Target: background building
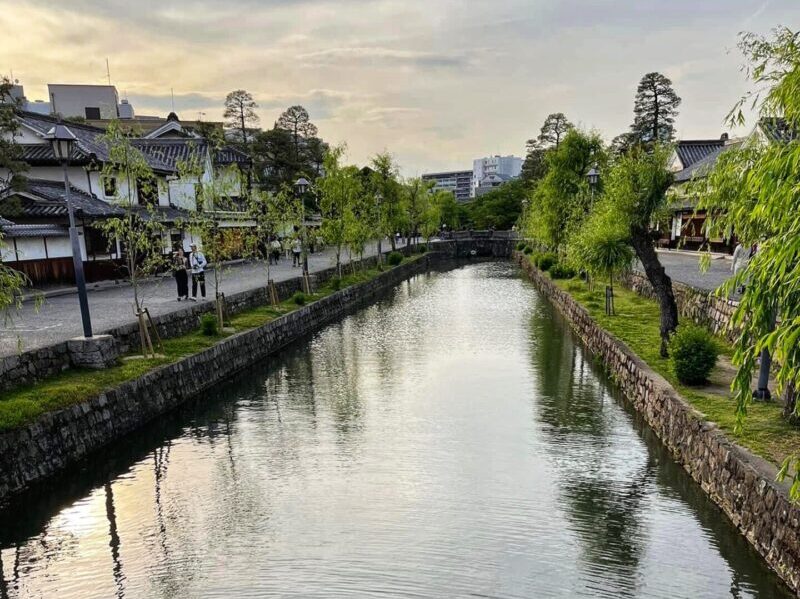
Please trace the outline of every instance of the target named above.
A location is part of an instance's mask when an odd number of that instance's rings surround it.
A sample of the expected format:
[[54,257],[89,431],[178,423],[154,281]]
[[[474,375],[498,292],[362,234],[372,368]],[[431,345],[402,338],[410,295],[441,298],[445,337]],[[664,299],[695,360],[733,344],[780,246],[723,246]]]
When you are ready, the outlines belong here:
[[434,191],[442,190],[452,192],[457,202],[466,202],[470,200],[472,192],[472,184],[473,172],[468,170],[426,174],[422,175],[422,180],[429,181],[435,182]]
[[477,159],[473,161],[472,186],[471,196],[476,198],[478,189],[483,181],[489,177],[496,175],[501,177],[505,180],[515,179],[520,176],[522,168],[523,159],[512,155],[506,156],[494,156]]

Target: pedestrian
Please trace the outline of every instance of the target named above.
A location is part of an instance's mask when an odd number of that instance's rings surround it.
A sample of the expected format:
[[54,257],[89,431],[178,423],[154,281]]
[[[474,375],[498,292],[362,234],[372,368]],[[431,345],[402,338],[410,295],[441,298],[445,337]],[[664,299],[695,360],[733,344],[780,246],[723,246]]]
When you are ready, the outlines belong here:
[[[745,249],[743,245],[739,242],[734,250],[733,261],[731,267],[731,271],[735,277],[736,276],[747,268],[750,260],[757,250],[756,244],[753,244],[749,249]],[[737,289],[738,293],[744,293],[745,288],[745,284],[743,280],[740,280]]]
[[178,297],[177,296],[177,301],[188,300],[188,284],[187,261],[185,253],[181,246],[173,255],[172,264],[173,274],[176,281]]
[[287,260],[290,258],[291,254],[291,241],[288,236],[283,238],[282,242],[282,246],[284,253],[284,255]]
[[301,258],[302,248],[301,242],[299,238],[294,240],[292,248],[293,263],[292,266],[295,267],[300,266],[301,262]]
[[270,244],[270,255],[272,260],[275,265],[277,265],[279,261],[281,253],[281,245],[277,238],[273,238],[272,242]]
[[198,250],[196,244],[191,244],[190,264],[192,275],[192,301],[196,301],[197,289],[199,283],[202,298],[205,299],[206,295],[205,278],[205,269],[208,263],[203,253]]

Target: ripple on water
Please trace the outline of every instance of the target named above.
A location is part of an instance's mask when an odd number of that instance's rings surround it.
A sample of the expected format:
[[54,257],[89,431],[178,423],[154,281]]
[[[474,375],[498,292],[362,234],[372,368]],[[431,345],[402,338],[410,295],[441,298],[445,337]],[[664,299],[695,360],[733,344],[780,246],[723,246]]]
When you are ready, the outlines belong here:
[[386,299],[338,322],[215,390],[199,403],[112,447],[66,485],[54,484],[45,495],[4,513],[0,529],[1,597],[126,598],[331,597],[686,597],[695,598],[788,596],[723,517],[607,387],[548,304],[506,263],[481,263],[452,271],[419,276],[398,286]]

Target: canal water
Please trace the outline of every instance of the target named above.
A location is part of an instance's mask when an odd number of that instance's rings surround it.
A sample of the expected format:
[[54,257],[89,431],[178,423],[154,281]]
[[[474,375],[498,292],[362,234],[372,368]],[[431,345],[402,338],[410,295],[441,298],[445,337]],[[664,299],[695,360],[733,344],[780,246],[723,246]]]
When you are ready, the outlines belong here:
[[571,336],[567,326],[510,263],[481,263],[442,273],[423,274],[399,286],[381,302],[348,317],[225,384],[207,398],[113,446],[76,471],[21,499],[0,513],[1,598],[482,597],[782,598],[790,596],[735,530],[616,395]]

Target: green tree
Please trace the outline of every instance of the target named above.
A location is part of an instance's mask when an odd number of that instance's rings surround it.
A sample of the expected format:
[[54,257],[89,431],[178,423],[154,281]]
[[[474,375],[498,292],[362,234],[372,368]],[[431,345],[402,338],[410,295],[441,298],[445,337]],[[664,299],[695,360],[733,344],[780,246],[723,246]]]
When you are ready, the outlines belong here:
[[285,188],[277,193],[257,192],[250,194],[247,201],[247,214],[253,225],[248,231],[246,242],[248,249],[248,254],[259,260],[264,265],[267,284],[271,279],[270,266],[271,242],[288,229],[299,224],[300,216],[300,210],[299,203],[289,189]]
[[410,242],[406,248],[406,253],[410,252],[410,246],[416,239],[419,234],[420,225],[429,209],[431,198],[431,190],[434,184],[424,181],[420,178],[412,178],[403,185],[403,191],[404,193],[403,202],[405,209],[405,219],[409,234]]
[[[728,117],[731,124],[739,125],[744,122],[742,106],[754,104],[765,123],[786,134],[768,144],[753,140],[739,148],[724,152],[707,178],[696,183],[695,189],[700,198],[698,208],[707,212],[706,233],[711,236],[733,230],[744,243],[759,242],[758,250],[742,273],[723,286],[719,293],[726,294],[735,286],[747,282],[731,323],[742,332],[736,343],[733,361],[739,370],[733,384],[740,426],[751,400],[751,381],[762,350],[767,349],[774,358],[779,390],[787,394],[787,413],[797,417],[796,389],[800,389],[800,283],[798,260],[800,237],[800,95],[800,33],[781,26],[768,37],[745,34],[739,43],[748,63],[746,73],[756,88],[737,103]],[[800,456],[794,454],[784,462],[781,477],[793,470],[792,497],[800,501]],[[776,326],[773,319],[777,311],[779,317]]]
[[290,107],[280,115],[275,124],[276,128],[282,129],[288,132],[292,139],[293,157],[294,163],[298,165],[302,162],[302,156],[303,147],[309,139],[316,138],[318,129],[310,120],[309,112],[303,106],[297,105]]
[[341,264],[341,257],[342,249],[348,240],[348,223],[352,217],[349,213],[362,192],[359,168],[352,166],[345,166],[341,164],[345,150],[345,146],[338,146],[330,149],[324,161],[325,177],[321,178],[318,184],[319,194],[319,201],[322,218],[322,234],[326,242],[335,247],[336,267],[338,276],[342,275]]
[[590,188],[585,176],[593,164],[605,165],[606,156],[602,141],[598,134],[571,129],[557,148],[546,153],[547,173],[537,184],[531,196],[527,222],[525,224],[526,233],[540,243],[560,253],[565,249],[565,243],[571,233],[575,232],[590,210],[594,194]]
[[563,113],[552,113],[546,117],[537,140],[542,148],[554,147],[557,150],[561,142],[570,130],[574,128]]
[[645,144],[666,143],[671,142],[674,138],[674,122],[681,100],[673,89],[671,80],[662,74],[656,72],[652,72],[644,75],[640,81],[637,90],[634,108],[634,122],[631,127],[631,132],[636,142]]
[[598,201],[593,208],[591,213],[581,227],[578,233],[569,243],[569,255],[572,262],[585,270],[592,277],[607,277],[612,300],[608,313],[613,314],[613,297],[614,275],[631,267],[634,257],[634,252],[630,245],[629,229],[619,220],[615,209],[607,199]]
[[373,171],[373,188],[379,197],[380,212],[378,232],[383,237],[389,237],[391,244],[392,251],[396,251],[395,234],[402,226],[402,189],[398,177],[398,168],[392,157],[387,151],[374,156],[370,163]]
[[108,160],[104,163],[102,177],[117,180],[114,202],[123,212],[122,216],[101,221],[98,225],[111,242],[119,241],[127,275],[133,294],[133,307],[138,319],[141,345],[144,355],[148,350],[148,326],[144,315],[145,301],[141,289],[142,280],[165,269],[169,262],[168,231],[157,211],[159,189],[155,176],[142,152],[132,144],[131,138],[123,131],[117,121],[112,121],[102,139],[108,150]]
[[251,142],[254,136],[256,128],[259,122],[259,118],[256,112],[257,104],[250,93],[244,90],[236,90],[227,94],[223,116],[226,120],[226,125],[233,134],[233,138],[244,150],[249,152]]
[[486,193],[466,205],[472,225],[477,229],[510,230],[517,222],[522,212],[523,202],[529,193],[524,181],[520,180],[512,180]]
[[678,313],[670,278],[661,264],[655,249],[656,236],[650,225],[664,216],[666,208],[666,191],[672,182],[672,174],[668,168],[672,147],[657,144],[647,150],[642,146],[634,146],[625,154],[619,156],[613,164],[605,181],[605,193],[613,209],[613,219],[625,226],[631,244],[659,301],[660,313],[661,355],[667,357],[669,339],[678,324]]

